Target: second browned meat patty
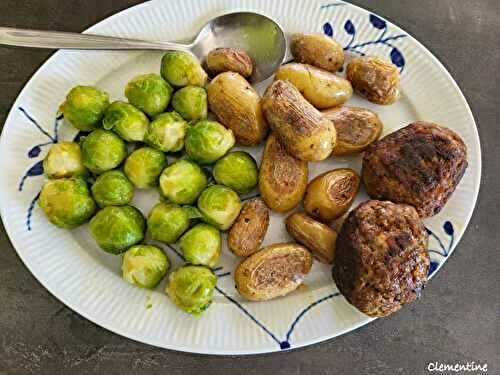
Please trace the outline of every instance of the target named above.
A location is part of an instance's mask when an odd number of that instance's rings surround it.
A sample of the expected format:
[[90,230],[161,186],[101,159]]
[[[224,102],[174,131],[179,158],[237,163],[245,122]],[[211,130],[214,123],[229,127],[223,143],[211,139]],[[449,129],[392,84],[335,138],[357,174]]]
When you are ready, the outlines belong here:
[[365,151],[363,159],[362,177],[368,193],[372,198],[388,200],[398,203],[406,203],[414,206],[421,217],[429,217],[438,213],[446,203],[460,181],[467,167],[467,149],[462,139],[453,131],[435,124],[426,122],[416,122],[390,134],[369,146]]
[[351,212],[342,227],[337,239],[333,272],[333,276],[339,290],[351,304],[367,315],[374,317],[386,316],[399,310],[403,304],[409,303],[418,297],[427,280],[430,261],[428,253],[428,235],[420,218],[413,207],[405,204],[396,204],[386,201],[369,200],[361,204]]

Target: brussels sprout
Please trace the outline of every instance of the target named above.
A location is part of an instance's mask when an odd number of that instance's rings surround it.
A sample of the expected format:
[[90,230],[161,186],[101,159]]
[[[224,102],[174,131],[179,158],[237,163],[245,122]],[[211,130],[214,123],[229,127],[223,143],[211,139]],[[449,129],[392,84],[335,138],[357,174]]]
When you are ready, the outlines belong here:
[[215,121],[203,120],[197,123],[188,129],[185,141],[185,146],[187,154],[194,160],[202,164],[211,164],[226,154],[235,144],[235,139],[232,131]]
[[127,178],[123,172],[117,170],[113,170],[104,173],[98,176],[91,189],[92,190],[92,194],[96,202],[100,207],[111,206],[119,206],[128,204],[134,196],[134,186]]
[[196,86],[187,86],[177,91],[172,98],[172,105],[175,111],[177,111],[186,121],[196,121],[208,118],[207,117],[207,93],[204,88]]
[[64,178],[47,181],[42,188],[39,199],[39,204],[49,221],[56,226],[63,228],[74,228],[86,222],[93,214],[96,207],[94,202],[90,195],[86,182],[80,177],[74,178]]
[[186,52],[176,51],[168,51],[163,57],[161,63],[161,76],[172,85],[176,87],[181,87],[189,85],[198,86],[205,86],[207,79],[207,75],[194,55]]
[[167,160],[165,156],[161,151],[148,147],[143,147],[136,150],[129,155],[126,160],[124,166],[124,171],[127,176],[137,188],[146,188],[158,186],[158,178],[167,164]]
[[221,230],[225,230],[229,229],[239,214],[241,207],[240,200],[238,194],[229,188],[221,185],[212,185],[202,192],[198,200],[198,208],[203,216],[203,220]]
[[181,235],[189,228],[190,220],[188,211],[176,204],[170,203],[157,203],[152,209],[148,216],[147,223],[147,229],[150,237],[155,240],[171,244],[176,242]]
[[133,206],[107,206],[98,212],[90,221],[90,231],[96,241],[101,248],[107,252],[114,254],[119,254],[125,251],[132,246],[142,241],[144,237],[145,224],[145,220],[141,212]]
[[169,260],[167,256],[162,250],[155,246],[147,245],[136,245],[126,251],[123,258],[122,271],[123,279],[133,285],[143,288],[152,289],[156,287],[164,277],[170,266]]
[[114,133],[110,131],[100,129],[96,129],[84,138],[81,145],[82,151],[83,164],[92,172],[96,174],[100,174],[106,171],[116,168],[124,160],[127,155],[127,147],[124,141]]
[[198,316],[209,307],[212,302],[214,289],[215,289],[217,278],[213,271],[205,266],[189,265],[185,265],[170,274],[166,290],[169,297],[176,305],[184,311],[194,316]]
[[130,103],[144,112],[151,117],[163,112],[164,112],[168,105],[174,89],[161,77],[157,74],[145,74],[137,76],[127,83],[125,90],[125,95]]
[[67,178],[86,174],[86,169],[83,164],[80,146],[76,143],[72,142],[60,142],[52,145],[43,162],[43,168],[46,175],[50,178]]
[[201,223],[196,225],[183,235],[180,240],[180,248],[187,263],[207,266],[212,268],[218,262],[221,250],[221,236],[219,231],[211,225]]
[[176,152],[181,150],[184,146],[184,139],[189,126],[179,114],[175,112],[168,112],[156,116],[149,126],[145,136],[145,141],[148,145],[164,152]]
[[112,130],[116,133],[123,139],[130,142],[135,141],[143,141],[149,122],[149,120],[145,114],[131,104],[121,101],[115,101],[109,106],[104,115],[103,122],[103,128],[107,130]]
[[241,194],[249,193],[258,183],[258,171],[256,162],[250,154],[242,151],[236,151],[228,154],[217,161],[213,169],[213,175],[217,183],[231,188]]
[[64,103],[60,106],[60,110],[68,122],[76,128],[83,131],[90,131],[99,127],[102,118],[106,109],[109,105],[109,98],[107,93],[91,86],[76,86],[69,92]]
[[207,185],[208,181],[206,176],[202,169],[196,164],[188,160],[179,160],[167,167],[162,173],[159,180],[160,190],[163,196],[173,203],[182,204],[190,204],[194,203],[200,194]]

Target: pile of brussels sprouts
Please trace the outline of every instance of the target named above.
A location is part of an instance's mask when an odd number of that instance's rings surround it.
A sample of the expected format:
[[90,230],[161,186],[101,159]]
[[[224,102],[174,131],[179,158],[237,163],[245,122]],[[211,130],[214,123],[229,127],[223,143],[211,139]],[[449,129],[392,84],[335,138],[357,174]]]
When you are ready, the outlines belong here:
[[[217,122],[208,119],[206,83],[207,75],[197,60],[186,52],[167,52],[162,58],[161,75],[152,73],[137,76],[128,82],[124,92],[128,102],[122,101],[109,102],[108,94],[92,86],[75,86],[68,94],[60,109],[68,123],[87,134],[78,142],[60,142],[53,145],[44,160],[44,170],[48,179],[42,189],[39,204],[49,221],[58,227],[71,229],[90,221],[90,232],[101,249],[112,254],[122,254],[123,280],[142,288],[155,288],[165,276],[170,266],[169,259],[162,249],[147,242],[152,240],[167,244],[178,243],[187,264],[170,273],[165,291],[172,301],[183,310],[195,316],[200,314],[210,305],[217,279],[212,269],[217,264],[221,250],[221,232],[231,227],[240,212],[240,194],[249,193],[258,183],[258,172],[256,162],[247,152],[229,152],[236,142],[233,132]],[[147,218],[131,204],[135,189],[159,189],[161,200],[148,213]],[[175,161],[168,163],[168,153],[174,153]],[[207,172],[207,165],[212,166],[212,173]]]

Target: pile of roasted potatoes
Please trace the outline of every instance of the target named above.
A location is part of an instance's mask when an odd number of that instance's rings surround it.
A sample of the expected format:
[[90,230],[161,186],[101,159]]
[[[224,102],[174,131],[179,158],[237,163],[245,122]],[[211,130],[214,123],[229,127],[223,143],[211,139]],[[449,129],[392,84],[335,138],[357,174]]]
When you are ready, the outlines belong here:
[[[254,301],[262,301],[286,295],[297,288],[311,269],[313,258],[330,265],[334,260],[337,233],[330,224],[346,215],[360,188],[360,176],[354,170],[342,168],[328,171],[309,181],[308,164],[340,155],[359,154],[381,135],[383,125],[376,113],[364,108],[343,106],[355,92],[376,104],[390,104],[397,100],[399,93],[399,70],[393,64],[377,57],[356,57],[347,62],[346,79],[336,74],[345,64],[344,50],[334,39],[318,34],[295,34],[289,46],[295,60],[279,68],[272,83],[261,97],[248,81],[253,69],[252,60],[244,51],[222,48],[210,52],[203,66],[190,53],[166,52],[161,63],[161,74],[151,73],[138,76],[129,81],[124,90],[127,101],[110,102],[106,92],[91,86],[75,86],[59,109],[69,124],[86,133],[78,142],[62,142],[54,144],[44,161],[44,171],[48,178],[41,192],[39,204],[49,221],[58,227],[71,229],[90,221],[90,233],[105,252],[122,255],[123,279],[140,288],[155,288],[166,275],[170,265],[168,255],[154,243],[177,244],[187,264],[169,274],[165,292],[178,307],[197,317],[211,304],[217,279],[212,269],[218,263],[223,239],[220,232],[227,231],[228,249],[243,259],[234,272],[235,285],[242,297]],[[270,210],[286,214],[300,205],[304,210],[291,213],[282,223],[296,242],[274,244],[261,248],[269,223]],[[135,189],[157,188],[162,198],[146,216],[130,205]],[[246,151],[231,151],[234,145],[256,146],[266,142],[260,164]],[[261,195],[250,199],[241,200],[257,187]]]

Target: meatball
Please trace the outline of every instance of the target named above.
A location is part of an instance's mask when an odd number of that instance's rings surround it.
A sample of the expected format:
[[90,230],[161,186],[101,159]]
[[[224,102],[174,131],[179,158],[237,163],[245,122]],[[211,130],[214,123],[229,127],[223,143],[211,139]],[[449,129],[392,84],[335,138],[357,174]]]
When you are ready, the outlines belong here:
[[412,206],[384,201],[370,200],[361,204],[349,214],[337,238],[333,272],[333,276],[339,290],[349,302],[362,312],[372,317],[382,317],[398,311],[403,305],[416,299],[426,283],[430,261],[427,248],[428,242],[428,235],[416,210]]
[[372,144],[366,149],[363,159],[362,177],[368,194],[373,198],[386,200],[413,205],[422,218],[433,216],[442,209],[460,181],[467,167],[467,149],[462,139],[453,131],[435,124],[426,122],[415,122],[395,132]]

